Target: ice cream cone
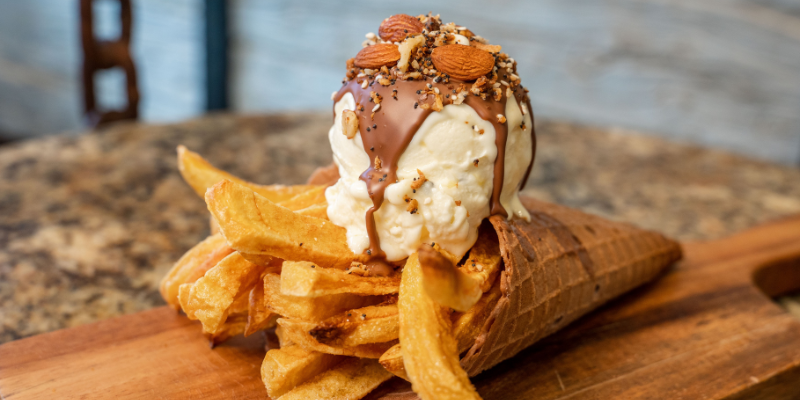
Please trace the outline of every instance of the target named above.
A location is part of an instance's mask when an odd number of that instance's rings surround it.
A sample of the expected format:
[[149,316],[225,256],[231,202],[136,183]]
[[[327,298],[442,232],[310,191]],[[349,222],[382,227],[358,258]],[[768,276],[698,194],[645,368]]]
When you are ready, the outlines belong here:
[[473,376],[511,357],[535,342],[553,333],[590,311],[612,299],[656,277],[667,267],[682,257],[680,245],[658,233],[611,221],[566,207],[522,197],[523,204],[531,213],[530,223],[518,218],[509,220],[495,215],[490,220],[498,234],[505,267],[500,277],[502,296],[475,342],[461,362],[468,375]]

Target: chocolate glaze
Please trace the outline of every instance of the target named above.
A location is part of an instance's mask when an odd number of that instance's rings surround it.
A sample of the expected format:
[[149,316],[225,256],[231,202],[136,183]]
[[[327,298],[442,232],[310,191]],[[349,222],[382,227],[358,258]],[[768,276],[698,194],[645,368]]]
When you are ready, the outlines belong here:
[[[419,106],[424,103],[432,104],[434,96],[430,95],[423,102],[417,91],[426,91],[428,85],[439,90],[444,105],[452,104],[455,97],[454,91],[463,83],[468,90],[473,82],[463,82],[452,79],[448,83],[436,82],[429,78],[425,80],[398,80],[388,87],[375,82],[363,89],[361,84],[368,77],[358,77],[345,83],[334,98],[334,105],[347,93],[351,93],[355,100],[360,132],[364,148],[370,158],[370,167],[360,175],[360,179],[366,183],[373,205],[367,212],[365,216],[370,245],[367,253],[370,257],[367,267],[374,275],[387,275],[393,272],[385,257],[385,252],[381,251],[374,215],[383,203],[385,189],[389,184],[397,182],[397,169],[399,160],[419,128],[432,111]],[[494,167],[493,188],[490,206],[490,214],[508,216],[500,201],[503,186],[505,151],[508,133],[508,123],[498,123],[497,114],[505,115],[506,103],[505,86],[501,86],[504,92],[499,102],[488,96],[486,101],[470,93],[463,102],[473,108],[481,118],[492,123],[496,133],[497,156]],[[520,107],[527,107],[527,112],[531,112],[529,99],[521,86],[517,86],[514,95]],[[370,96],[373,91],[382,97],[381,106],[372,116],[375,105]],[[529,174],[535,154],[535,136],[532,126],[533,154],[525,178]],[[380,168],[376,168],[376,157],[380,157]],[[498,80],[507,79],[504,72]]]

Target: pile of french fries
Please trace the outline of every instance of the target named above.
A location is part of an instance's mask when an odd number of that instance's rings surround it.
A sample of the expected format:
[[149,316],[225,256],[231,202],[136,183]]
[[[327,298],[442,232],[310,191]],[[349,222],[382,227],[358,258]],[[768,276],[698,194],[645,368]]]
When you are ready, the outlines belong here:
[[178,147],[179,170],[186,181],[206,202],[211,215],[211,235],[186,253],[163,279],[160,290],[167,303],[202,323],[202,330],[213,346],[234,336],[269,331],[277,335],[280,347],[268,350],[260,371],[269,397],[276,399],[359,399],[395,375],[411,382],[414,390],[424,399],[470,399],[479,397],[459,363],[461,355],[472,346],[501,296],[499,273],[502,263],[497,235],[489,225],[481,226],[479,240],[465,257],[457,259],[436,245],[425,245],[399,265],[393,276],[369,276],[363,264],[367,259],[347,248],[345,229],[328,222],[324,185],[256,185],[217,169],[195,153]]

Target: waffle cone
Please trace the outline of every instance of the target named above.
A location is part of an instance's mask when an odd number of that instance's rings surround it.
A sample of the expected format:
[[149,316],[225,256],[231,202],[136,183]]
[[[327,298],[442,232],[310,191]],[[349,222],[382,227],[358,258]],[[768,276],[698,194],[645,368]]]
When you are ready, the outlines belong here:
[[535,342],[553,333],[590,311],[612,299],[656,277],[668,266],[682,257],[679,244],[658,233],[637,228],[628,224],[614,222],[565,207],[522,197],[522,202],[532,215],[530,223],[518,218],[510,220],[495,215],[489,219],[497,232],[505,266],[500,278],[502,296],[475,342],[461,362],[468,375],[473,376],[511,357]]

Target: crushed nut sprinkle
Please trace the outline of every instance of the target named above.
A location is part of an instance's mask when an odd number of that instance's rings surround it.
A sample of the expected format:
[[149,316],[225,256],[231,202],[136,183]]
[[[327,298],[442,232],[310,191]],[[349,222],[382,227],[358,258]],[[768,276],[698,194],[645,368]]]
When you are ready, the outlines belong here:
[[411,199],[408,203],[406,210],[412,214],[413,214],[417,213],[418,209],[418,201],[415,199]]
[[423,172],[418,169],[417,170],[419,177],[414,179],[411,185],[411,188],[415,190],[420,188],[427,180]]
[[349,139],[353,139],[357,135],[359,128],[359,124],[358,119],[354,111],[350,110],[344,110],[342,116],[342,130],[344,135]]
[[376,156],[374,160],[375,169],[380,170],[382,167],[382,161],[380,157],[378,156]]

